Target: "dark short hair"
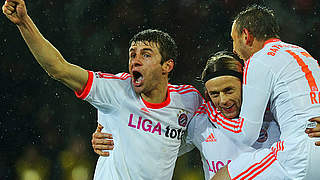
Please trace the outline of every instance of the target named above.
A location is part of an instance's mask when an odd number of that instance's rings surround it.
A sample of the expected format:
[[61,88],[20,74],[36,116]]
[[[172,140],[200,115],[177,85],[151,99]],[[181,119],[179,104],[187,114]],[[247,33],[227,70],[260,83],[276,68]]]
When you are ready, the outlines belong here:
[[203,83],[215,77],[227,75],[229,75],[237,77],[242,81],[243,74],[243,70],[244,62],[238,56],[231,52],[227,51],[219,51],[219,52],[212,54],[210,54],[205,67],[203,71],[202,72],[201,79]]
[[245,10],[239,13],[234,19],[235,27],[237,31],[238,34],[241,34],[243,29],[246,28],[253,36],[259,40],[266,40],[272,38],[279,38],[280,27],[275,17],[273,10],[268,9],[265,7],[260,6],[256,5],[252,5]]
[[178,49],[176,44],[172,37],[167,33],[164,32],[160,30],[152,29],[148,29],[140,32],[133,36],[133,38],[129,41],[129,45],[130,47],[133,42],[151,42],[155,43],[159,45],[159,51],[162,57],[161,62],[161,64],[171,59],[176,63],[176,60],[178,56]]

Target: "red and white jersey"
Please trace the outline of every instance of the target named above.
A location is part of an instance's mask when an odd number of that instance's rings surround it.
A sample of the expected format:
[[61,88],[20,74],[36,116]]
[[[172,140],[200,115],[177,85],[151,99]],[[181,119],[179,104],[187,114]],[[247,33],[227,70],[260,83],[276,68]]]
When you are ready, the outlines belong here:
[[166,100],[160,104],[152,104],[145,101],[133,89],[130,75],[126,73],[122,73],[115,75],[104,73],[88,71],[89,77],[87,84],[84,90],[81,94],[75,93],[78,97],[87,101],[95,107],[98,111],[98,122],[104,127],[102,131],[107,132],[112,134],[115,143],[114,148],[109,157],[99,157],[96,167],[94,178],[96,180],[101,180],[110,179],[114,180],[123,179],[158,179],[160,180],[172,178],[174,168],[181,140],[185,132],[187,124],[203,100],[198,91],[193,87],[189,85],[168,85],[168,91]]
[[[304,131],[309,124],[308,119],[320,116],[320,69],[317,62],[307,51],[300,47],[283,42],[278,39],[271,39],[266,42],[263,48],[252,56],[246,63],[243,80],[243,101],[241,109],[240,118],[231,120],[224,117],[218,114],[218,120],[216,124],[222,128],[227,136],[236,140],[250,145],[254,143],[259,134],[262,123],[264,111],[269,101],[271,110],[279,124],[281,133],[281,143],[274,144],[272,148],[274,159],[277,159],[287,172],[291,178],[298,179],[302,179],[306,175],[312,154],[310,150],[314,144],[310,141],[315,141],[316,139],[310,140]],[[213,108],[211,112],[216,112]]]
[[196,115],[192,119],[188,126],[187,131],[187,135],[181,146],[179,152],[179,156],[191,150],[195,147],[200,151],[203,168],[206,180],[211,179],[218,170],[230,162],[241,154],[245,152],[252,152],[256,149],[263,148],[270,148],[273,143],[279,140],[280,134],[279,127],[275,121],[272,115],[269,111],[266,112],[262,128],[261,129],[259,137],[252,147],[245,145],[234,140],[224,134],[220,127],[216,127],[212,121],[207,114],[206,107],[202,105],[198,110]]

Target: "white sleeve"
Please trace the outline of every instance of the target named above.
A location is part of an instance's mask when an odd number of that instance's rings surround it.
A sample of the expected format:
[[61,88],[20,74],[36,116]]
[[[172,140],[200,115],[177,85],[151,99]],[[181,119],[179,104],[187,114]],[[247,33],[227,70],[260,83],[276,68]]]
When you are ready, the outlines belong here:
[[217,123],[225,133],[227,135],[237,141],[250,146],[258,139],[259,134],[263,121],[264,114],[270,95],[272,84],[272,80],[274,76],[270,68],[256,59],[252,59],[247,61],[246,65],[243,78],[243,89],[242,104],[239,119],[229,119],[224,117],[220,114],[218,114],[218,119],[219,119]]
[[130,88],[130,75],[126,73],[120,73],[116,75],[98,72],[88,71],[89,77],[86,86],[82,92],[75,92],[76,96],[81,99],[88,101],[91,104],[98,109],[106,112],[114,110],[121,102],[122,98],[126,96],[128,88]]

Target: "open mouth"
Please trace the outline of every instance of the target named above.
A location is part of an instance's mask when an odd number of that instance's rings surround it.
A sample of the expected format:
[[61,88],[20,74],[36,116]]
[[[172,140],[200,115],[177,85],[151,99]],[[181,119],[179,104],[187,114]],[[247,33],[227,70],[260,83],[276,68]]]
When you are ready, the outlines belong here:
[[224,111],[229,113],[234,111],[234,107],[233,109],[234,105],[235,104],[232,105],[228,107],[224,107],[222,108],[223,110]]
[[132,79],[134,86],[137,86],[138,87],[142,85],[143,77],[143,76],[140,72],[136,71],[134,71],[132,72],[133,78]]

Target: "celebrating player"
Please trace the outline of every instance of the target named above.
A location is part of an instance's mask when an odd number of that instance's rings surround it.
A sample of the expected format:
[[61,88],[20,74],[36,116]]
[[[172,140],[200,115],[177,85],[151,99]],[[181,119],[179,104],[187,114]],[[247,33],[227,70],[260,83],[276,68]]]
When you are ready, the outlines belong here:
[[[243,76],[242,72],[243,66],[243,61],[238,59],[234,54],[222,51],[224,52],[219,52],[209,57],[207,64],[202,73],[202,80],[205,84],[206,94],[208,102],[208,106],[201,105],[188,126],[187,131],[186,143],[182,144],[179,151],[179,156],[197,147],[200,152],[205,176],[205,179],[209,179],[222,167],[230,162],[243,152],[253,151],[260,148],[269,148],[275,142],[279,140],[280,133],[278,124],[275,122],[270,110],[266,110],[263,123],[259,137],[252,147],[240,143],[240,144],[223,134],[220,128],[213,125],[217,120],[217,116],[212,116],[213,113],[209,113],[216,107],[218,112],[229,118],[235,118],[239,116],[241,101],[241,87]],[[108,152],[102,150],[112,150],[113,141],[103,138],[109,138],[110,134],[104,133],[100,133],[102,126],[98,126],[97,131],[93,133],[92,144],[95,152],[100,155],[104,156],[108,156]],[[319,128],[310,129],[317,137]]]
[[109,158],[100,157],[97,163],[94,179],[162,179],[171,179],[180,144],[188,122],[203,100],[198,91],[190,85],[177,86],[168,84],[168,74],[172,71],[177,55],[177,48],[175,42],[168,34],[158,30],[146,30],[138,33],[130,40],[129,57],[129,70],[130,74],[122,73],[115,75],[105,73],[88,71],[67,62],[62,56],[41,34],[27,13],[24,0],[7,0],[3,7],[3,12],[9,20],[16,24],[29,48],[37,61],[48,74],[73,89],[78,97],[87,101],[98,109],[98,122],[104,126],[106,131],[111,132],[117,144]]
[[320,159],[320,149],[313,145],[316,140],[309,137],[304,133],[306,127],[314,127],[314,124],[309,121],[319,120],[320,116],[320,101],[319,97],[320,73],[320,69],[316,60],[305,50],[301,47],[283,42],[279,38],[279,27],[272,11],[266,8],[258,6],[252,6],[239,13],[233,22],[231,34],[233,41],[234,52],[238,54],[246,63],[243,80],[243,102],[239,119],[228,119],[217,114],[219,120],[215,124],[221,128],[226,135],[238,142],[250,145],[254,142],[258,136],[262,123],[264,111],[269,101],[271,111],[279,124],[281,132],[280,141],[276,143],[269,149],[261,149],[254,152],[243,153],[215,175],[213,179],[314,179],[318,179],[320,173],[318,170]]

